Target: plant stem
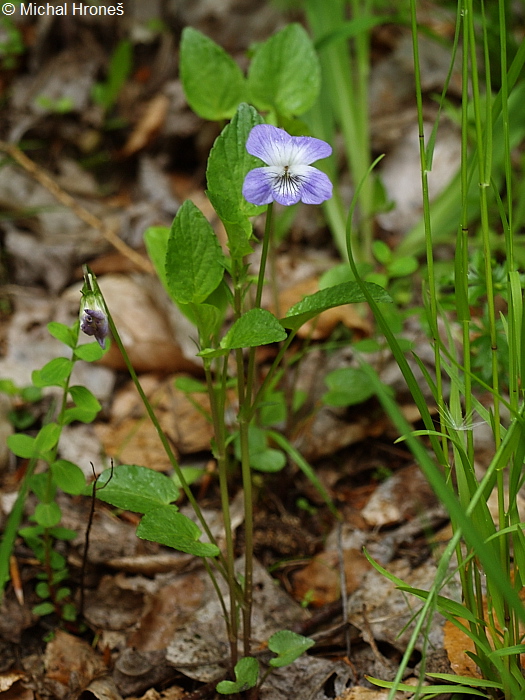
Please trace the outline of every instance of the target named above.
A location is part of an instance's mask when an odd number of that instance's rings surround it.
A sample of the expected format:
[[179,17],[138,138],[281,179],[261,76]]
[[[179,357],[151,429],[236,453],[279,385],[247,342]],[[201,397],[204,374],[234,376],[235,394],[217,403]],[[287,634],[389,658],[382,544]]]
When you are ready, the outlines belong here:
[[428,168],[424,129],[423,107],[419,53],[417,16],[415,0],[410,0],[415,82],[418,121],[423,207],[423,213],[425,233],[427,268],[428,272],[428,296],[430,312],[428,319],[432,335],[434,352],[436,391],[438,407],[441,419],[441,425],[443,454],[448,455],[447,443],[443,421],[444,402],[442,380],[440,349],[440,341],[438,329],[437,296],[437,288],[435,279],[429,193],[428,186]]
[[245,530],[245,554],[243,628],[243,648],[245,656],[250,656],[251,640],[251,620],[253,600],[253,496],[251,467],[249,451],[249,422],[241,416],[239,422],[241,461],[241,469],[243,485]]
[[226,549],[226,576],[230,597],[230,605],[229,616],[225,617],[227,627],[230,646],[231,662],[233,667],[237,662],[237,638],[236,589],[237,591],[234,567],[234,549],[229,500],[228,479],[228,457],[226,447],[224,417],[224,405],[225,393],[224,386],[217,392],[214,386],[209,360],[204,359],[204,366],[215,436],[215,455],[218,465],[220,493],[225,535]]
[[121,353],[127,368],[134,384],[145,407],[147,413],[155,428],[160,440],[180,483],[185,494],[211,543],[217,544],[215,539],[186,480],[175,456],[168,440],[161,427],[153,408],[142,387],[124,346],[107,305],[101,293],[107,313],[109,327],[116,343]]
[[[252,415],[252,397],[254,389],[256,348],[251,347],[248,353],[248,362],[245,382],[242,370],[242,355],[239,350],[237,355],[239,398],[239,431],[244,502],[245,534],[245,568],[243,620],[243,641],[244,653],[247,657],[250,653],[251,639],[251,622],[253,595],[253,496],[251,466],[249,451],[249,428]],[[273,202],[267,208],[258,279],[254,304],[254,308],[260,308],[264,286],[266,266],[271,245],[273,218]]]

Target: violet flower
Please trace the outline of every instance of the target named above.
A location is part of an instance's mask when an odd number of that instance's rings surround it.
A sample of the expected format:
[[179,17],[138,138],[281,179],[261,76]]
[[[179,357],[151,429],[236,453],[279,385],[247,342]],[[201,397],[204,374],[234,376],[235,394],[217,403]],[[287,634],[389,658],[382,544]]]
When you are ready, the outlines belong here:
[[82,297],[80,316],[80,327],[82,331],[89,336],[94,336],[102,349],[105,349],[105,340],[109,333],[109,328],[107,316],[102,304],[96,298],[95,294],[88,294]]
[[332,184],[326,174],[311,166],[312,162],[329,156],[332,152],[331,146],[322,140],[304,136],[297,137],[291,136],[284,130],[268,124],[261,124],[253,127],[247,139],[246,148],[248,153],[259,158],[266,163],[265,167],[256,168],[248,172],[244,181],[242,193],[248,202],[258,205],[268,204],[275,201],[286,206],[302,201],[307,204],[319,204],[332,197]]

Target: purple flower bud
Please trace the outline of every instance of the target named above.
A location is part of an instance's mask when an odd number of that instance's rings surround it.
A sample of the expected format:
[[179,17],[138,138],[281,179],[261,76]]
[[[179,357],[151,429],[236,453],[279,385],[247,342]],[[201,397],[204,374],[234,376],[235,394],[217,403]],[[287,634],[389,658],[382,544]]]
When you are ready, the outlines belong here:
[[89,336],[94,336],[101,348],[105,349],[105,340],[109,333],[109,327],[107,317],[104,311],[99,308],[92,309],[82,308],[80,320],[80,327],[82,331]]

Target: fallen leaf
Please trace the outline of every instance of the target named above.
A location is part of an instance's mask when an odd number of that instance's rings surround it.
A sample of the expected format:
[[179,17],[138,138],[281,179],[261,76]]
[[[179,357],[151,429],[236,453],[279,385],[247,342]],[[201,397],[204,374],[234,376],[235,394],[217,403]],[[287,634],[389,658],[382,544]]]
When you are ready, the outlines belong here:
[[[344,691],[343,694],[338,696],[335,700],[388,700],[390,690],[377,690],[360,687],[355,687]],[[407,697],[407,693],[396,692],[395,696],[395,700],[402,700]]]
[[0,673],[0,692],[4,693],[13,687],[12,686],[20,680],[24,678],[24,673],[17,671],[7,671],[9,672]]
[[154,96],[143,108],[143,112],[128,139],[121,152],[122,156],[127,157],[147,146],[160,130],[164,123],[167,115],[170,99],[165,95],[161,93]]
[[[158,471],[165,471],[171,469],[171,464],[163,448],[156,430],[148,416],[134,384],[130,381],[118,392],[113,405],[109,423],[95,425],[95,432],[101,441],[108,456],[117,457],[124,463],[142,464]],[[174,385],[174,376],[164,380],[154,375],[142,375],[139,379],[145,393],[153,407],[161,426],[176,454],[192,454],[209,449],[213,433],[212,425],[193,403],[201,407],[204,413],[209,412],[209,400],[206,394],[195,394],[192,398],[193,404],[185,394]]]
[[86,597],[85,614],[87,620],[94,626],[106,630],[126,630],[136,623],[141,616],[144,604],[144,595],[140,592],[125,589],[125,577],[105,575],[102,579],[96,591],[90,591]]
[[[341,595],[340,574],[340,567],[338,553],[332,550],[327,550],[316,556],[303,568],[293,574],[292,579],[292,593],[298,601],[308,600],[313,606],[318,607],[325,605],[339,599]],[[366,558],[358,549],[347,549],[343,553],[347,595],[353,593],[359,586],[364,575],[371,567]]]
[[128,640],[128,645],[139,651],[151,651],[165,649],[177,630],[203,602],[202,598],[204,591],[202,581],[195,573],[179,576],[173,583],[162,587],[154,596],[148,598],[146,605],[147,611],[140,620],[137,630],[133,632]]
[[475,662],[465,653],[468,651],[475,653],[475,647],[473,642],[466,634],[450,621],[446,621],[443,630],[444,634],[443,645],[446,651],[452,669],[455,674],[470,677],[481,678],[481,675]]
[[437,504],[436,498],[426,479],[417,465],[411,465],[398,471],[381,484],[377,488],[360,514],[371,527],[381,527],[401,522],[414,517],[419,513],[424,512]]
[[107,669],[100,656],[88,642],[69,634],[61,630],[57,630],[54,637],[47,645],[44,656],[46,678],[63,686],[73,695],[80,690],[86,689],[95,678],[100,677],[107,673]]
[[383,418],[378,422],[374,418],[362,413],[354,422],[350,423],[342,417],[339,417],[331,407],[323,406],[310,417],[301,425],[293,439],[293,444],[309,462],[315,460],[323,456],[330,455],[346,446],[354,444],[363,440],[378,429],[378,423],[386,427],[386,422]]

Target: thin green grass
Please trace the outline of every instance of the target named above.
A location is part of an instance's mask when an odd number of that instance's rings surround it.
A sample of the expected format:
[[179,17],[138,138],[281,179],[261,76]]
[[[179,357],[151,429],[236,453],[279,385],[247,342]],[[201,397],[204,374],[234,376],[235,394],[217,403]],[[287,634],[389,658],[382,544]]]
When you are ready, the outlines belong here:
[[[518,655],[524,651],[521,631],[525,622],[525,609],[518,594],[523,586],[522,573],[525,563],[524,536],[518,508],[518,493],[523,484],[523,465],[525,457],[525,405],[523,401],[523,292],[514,249],[515,223],[523,214],[514,215],[512,191],[524,187],[516,179],[511,158],[512,146],[524,135],[515,108],[524,86],[518,82],[518,66],[523,65],[523,46],[519,47],[509,69],[505,4],[499,3],[499,44],[496,55],[483,2],[480,8],[470,0],[459,0],[456,37],[461,37],[463,87],[461,113],[462,138],[460,171],[455,182],[455,193],[444,193],[442,200],[452,205],[443,217],[443,209],[429,205],[427,177],[431,164],[433,143],[425,144],[423,134],[423,104],[419,69],[416,1],[410,0],[420,141],[423,220],[418,239],[424,243],[427,271],[424,289],[425,312],[436,363],[433,376],[419,363],[438,408],[438,425],[432,420],[424,394],[378,304],[369,299],[379,327],[394,354],[421,415],[425,429],[414,431],[406,422],[400,410],[370,366],[362,364],[382,404],[413,453],[424,474],[450,515],[454,536],[439,561],[435,582],[429,591],[417,591],[383,571],[399,588],[424,601],[414,624],[412,637],[393,683],[379,683],[391,689],[389,699],[404,686],[400,683],[419,634],[424,634],[426,621],[437,611],[463,631],[474,645],[474,657],[484,681],[449,675],[441,680],[457,683],[457,692],[514,700],[525,697],[525,683]],[[472,370],[474,324],[469,303],[469,268],[472,249],[481,245],[484,262],[482,273],[485,292],[482,309],[490,342],[490,382],[481,381]],[[455,313],[447,317],[441,309],[434,263],[435,244],[449,237],[451,226],[457,231],[454,267],[455,281]],[[491,426],[495,453],[481,480],[475,468],[476,443],[471,418],[474,411]],[[493,270],[494,225],[500,229],[506,260],[506,308],[498,310]],[[455,570],[461,582],[462,602],[448,600],[439,593]],[[508,346],[507,388],[501,380],[502,338],[498,321],[502,325]],[[359,279],[352,248],[356,240],[352,233],[352,207],[348,218],[347,239],[349,258],[354,275]],[[501,71],[499,92],[493,95],[491,65],[496,59]],[[440,689],[417,687],[415,697],[424,697]],[[495,517],[487,502],[495,490],[497,502]],[[502,424],[502,407],[509,411],[510,425]],[[491,399],[485,406],[476,394],[482,390]],[[433,453],[429,453],[420,438],[427,440]],[[404,245],[414,245],[413,232]]]

